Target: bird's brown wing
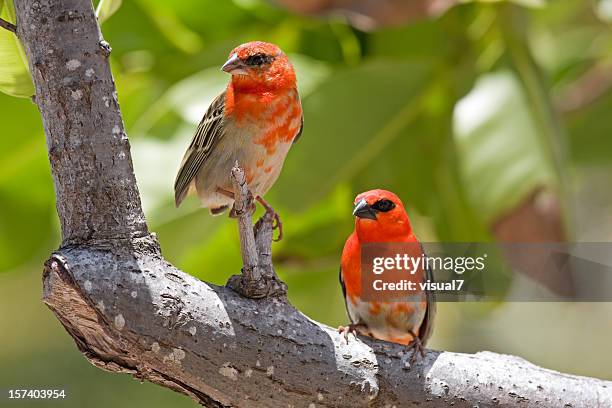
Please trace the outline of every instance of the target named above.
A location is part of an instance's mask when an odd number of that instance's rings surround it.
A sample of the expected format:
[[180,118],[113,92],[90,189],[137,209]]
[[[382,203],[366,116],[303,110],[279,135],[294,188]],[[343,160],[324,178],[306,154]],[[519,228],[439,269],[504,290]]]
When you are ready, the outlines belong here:
[[339,280],[343,295],[343,297],[345,304],[345,309],[349,318],[349,319],[353,324],[357,324],[359,322],[353,321],[353,320],[349,312],[347,301],[346,291],[346,287],[344,281],[342,272],[342,268],[340,265],[339,272]]
[[213,147],[223,135],[224,131],[224,115],[225,91],[215,98],[209,107],[198,126],[195,135],[184,156],[174,184],[175,198],[175,204],[178,207],[188,193],[191,184],[199,170],[210,154]]
[[339,270],[339,282],[342,290],[343,296],[343,298],[345,302],[345,308],[347,311],[348,313],[348,307],[346,297],[346,287],[343,279],[342,272],[342,267],[340,267]]
[[[419,331],[419,337],[423,345],[426,345],[426,343],[430,337],[433,331],[433,322],[435,317],[436,311],[436,301],[434,292],[427,290],[426,293],[426,305],[427,303],[426,313],[420,328]],[[427,262],[427,267],[425,271],[425,281],[429,280],[430,282],[434,281],[433,277],[433,273]],[[425,260],[426,256],[421,244],[421,250],[423,253]]]

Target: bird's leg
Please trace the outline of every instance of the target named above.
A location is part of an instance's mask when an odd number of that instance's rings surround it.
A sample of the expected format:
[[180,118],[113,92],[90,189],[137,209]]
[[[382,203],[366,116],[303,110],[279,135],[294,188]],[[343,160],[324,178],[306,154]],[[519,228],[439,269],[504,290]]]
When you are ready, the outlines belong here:
[[216,192],[229,198],[234,199],[234,193],[225,189],[218,187],[216,190]]
[[282,239],[283,235],[282,223],[279,216],[275,211],[261,196],[257,196],[256,199],[265,209],[268,213],[272,214],[274,221],[272,228],[279,230],[279,234],[277,238],[272,240],[277,242]]
[[338,329],[338,333],[343,334],[348,345],[349,338],[348,340],[349,334],[350,333],[351,333],[355,336],[362,331],[359,329],[367,329],[366,325],[362,323],[352,323],[347,326],[339,326]]
[[[229,198],[234,199],[235,197],[234,193],[219,187],[216,190],[216,192]],[[249,212],[250,214],[254,213],[255,209],[255,204],[253,201],[253,197],[250,191],[248,192]],[[229,217],[232,218],[237,218],[238,216],[234,206],[233,205],[231,211],[230,209]]]
[[422,343],[419,337],[412,331],[408,332],[412,335],[413,339],[407,346],[408,351],[413,350],[412,354],[410,358],[410,364],[412,364],[416,361],[417,355],[418,352],[421,356],[421,358],[425,358],[425,348]]

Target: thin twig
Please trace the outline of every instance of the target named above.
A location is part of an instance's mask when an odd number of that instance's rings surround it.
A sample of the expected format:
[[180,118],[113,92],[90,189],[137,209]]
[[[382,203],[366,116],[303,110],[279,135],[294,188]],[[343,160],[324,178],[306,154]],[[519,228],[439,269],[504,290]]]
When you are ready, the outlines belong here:
[[233,185],[235,202],[233,211],[237,217],[240,237],[241,254],[243,263],[243,275],[244,283],[252,282],[260,280],[261,276],[258,266],[258,256],[256,247],[252,221],[250,210],[252,201],[248,188],[244,171],[240,167],[237,161],[231,171],[231,177]]
[[5,29],[14,33],[16,33],[17,28],[16,25],[13,24],[1,18],[0,19],[0,27],[4,28]]
[[271,248],[273,232],[273,214],[267,210],[253,227],[252,220],[252,215],[254,207],[253,197],[248,188],[244,171],[240,167],[237,162],[231,171],[231,177],[234,193],[234,206],[232,210],[233,215],[237,218],[239,231],[241,254],[243,266],[241,275],[233,275],[228,281],[228,286],[244,296],[252,298],[262,298],[268,296],[285,297],[287,292],[287,285],[279,279],[273,268]]

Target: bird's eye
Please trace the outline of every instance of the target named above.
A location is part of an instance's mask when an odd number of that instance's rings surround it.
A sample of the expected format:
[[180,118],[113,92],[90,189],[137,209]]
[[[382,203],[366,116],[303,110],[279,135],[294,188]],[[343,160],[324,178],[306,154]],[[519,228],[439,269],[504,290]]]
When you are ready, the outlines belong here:
[[263,54],[257,54],[250,56],[246,59],[245,63],[248,65],[253,66],[260,66],[271,61],[272,58]]
[[373,209],[380,212],[387,212],[395,208],[395,204],[390,200],[386,199],[383,199],[376,201],[372,206]]

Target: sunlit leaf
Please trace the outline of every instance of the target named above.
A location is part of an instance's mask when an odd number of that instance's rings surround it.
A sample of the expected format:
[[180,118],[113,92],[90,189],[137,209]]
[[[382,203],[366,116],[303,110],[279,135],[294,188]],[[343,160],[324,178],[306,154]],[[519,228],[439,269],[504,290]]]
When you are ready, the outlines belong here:
[[168,99],[168,108],[173,110],[180,115],[189,123],[195,124],[200,121],[204,113],[214,98],[225,89],[229,80],[229,75],[223,72],[218,68],[210,68],[200,72],[177,83],[170,89],[165,97]]
[[122,0],[100,0],[96,9],[96,15],[100,24],[101,24],[110,18],[120,7],[122,3]]
[[[430,75],[427,64],[410,62],[379,61],[366,63],[356,68],[332,75],[313,92],[303,100],[305,121],[304,132],[301,139],[290,152],[282,174],[272,193],[284,204],[296,209],[308,207],[326,195],[337,183],[350,180],[354,175],[370,166],[377,166],[373,161],[384,148],[395,139],[413,118],[418,108],[419,96],[427,86]],[[316,165],[312,164],[316,157]]]
[[510,71],[502,71],[485,75],[478,80],[473,90],[457,104],[454,117],[454,128],[464,180],[474,206],[479,210],[482,217],[489,221],[513,208],[535,189],[542,186],[556,185],[554,168],[547,153],[548,147],[542,145],[538,127],[534,120],[520,83]]
[[155,24],[161,33],[172,43],[179,49],[188,54],[194,54],[198,52],[202,49],[203,45],[202,41],[198,34],[191,30],[176,14],[174,5],[165,1],[161,2],[148,0],[140,0],[140,4],[143,10]]
[[612,1],[610,0],[600,0],[595,8],[597,16],[603,21],[608,23],[612,23]]
[[[15,34],[5,29],[0,29],[0,91],[13,96],[30,98],[35,92],[28,68],[27,58],[20,42]],[[12,1],[7,1],[0,9],[0,17],[7,21],[15,23],[15,13]]]
[[329,64],[322,62],[301,54],[290,54],[289,57],[295,69],[298,80],[298,88],[301,98],[306,98],[312,92],[330,75],[331,71]]
[[167,204],[173,204],[173,189],[174,177],[179,167],[182,156],[192,133],[190,128],[186,129],[182,127],[179,132],[182,136],[169,141],[146,138],[135,139],[132,144],[132,155],[141,197],[145,211],[151,211]]

